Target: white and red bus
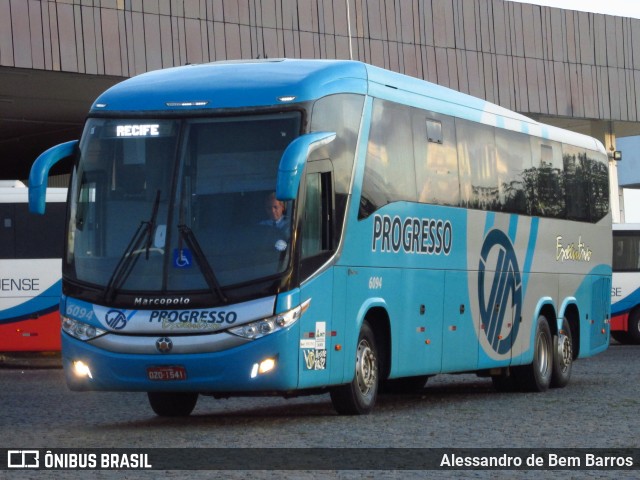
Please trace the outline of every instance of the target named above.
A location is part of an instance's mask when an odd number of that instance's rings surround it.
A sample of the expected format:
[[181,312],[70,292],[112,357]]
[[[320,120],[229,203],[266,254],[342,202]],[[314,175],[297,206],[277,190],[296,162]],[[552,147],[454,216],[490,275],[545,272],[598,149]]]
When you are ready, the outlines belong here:
[[31,215],[28,210],[28,188],[20,181],[0,181],[0,352],[36,352],[61,350],[59,306],[61,291],[61,256],[63,248],[67,188],[49,188],[46,195],[47,211],[43,216]]
[[612,305],[611,336],[621,343],[631,343],[640,344],[640,224],[633,224],[613,224],[612,295]]

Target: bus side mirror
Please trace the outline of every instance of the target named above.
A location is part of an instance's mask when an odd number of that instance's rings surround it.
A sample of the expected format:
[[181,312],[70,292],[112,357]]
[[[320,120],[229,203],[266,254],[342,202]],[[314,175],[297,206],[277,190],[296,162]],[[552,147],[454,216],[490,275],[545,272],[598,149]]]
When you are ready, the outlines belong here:
[[49,171],[52,166],[62,159],[73,155],[78,141],[74,140],[53,147],[47,150],[38,157],[31,168],[29,179],[29,208],[30,212],[40,214],[45,214],[47,180]]
[[276,186],[276,199],[283,201],[293,200],[296,198],[302,175],[309,154],[318,148],[331,142],[336,138],[336,132],[313,132],[299,137],[292,141],[285,150],[280,161]]

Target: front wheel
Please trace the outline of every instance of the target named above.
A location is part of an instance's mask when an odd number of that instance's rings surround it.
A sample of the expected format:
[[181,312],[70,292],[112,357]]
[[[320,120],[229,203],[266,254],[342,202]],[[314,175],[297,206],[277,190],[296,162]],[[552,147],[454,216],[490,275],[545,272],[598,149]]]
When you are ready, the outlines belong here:
[[353,380],[348,384],[332,388],[330,393],[333,406],[338,413],[344,415],[370,414],[376,401],[379,383],[379,363],[378,352],[373,332],[366,320],[362,326],[359,337],[356,351],[355,374]]
[[533,362],[529,365],[515,367],[515,375],[522,390],[536,392],[542,392],[547,390],[551,383],[553,359],[552,337],[550,331],[547,319],[542,314],[538,319],[534,340]]
[[195,407],[198,399],[198,393],[188,392],[148,392],[148,399],[151,407],[158,416],[169,417],[184,417],[189,416]]

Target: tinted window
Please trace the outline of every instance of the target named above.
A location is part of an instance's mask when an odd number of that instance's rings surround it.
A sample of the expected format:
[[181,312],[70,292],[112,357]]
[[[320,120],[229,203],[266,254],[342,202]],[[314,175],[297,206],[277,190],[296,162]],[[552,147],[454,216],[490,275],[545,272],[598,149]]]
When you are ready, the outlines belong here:
[[572,220],[597,222],[609,212],[608,169],[605,156],[600,153],[508,130],[375,99],[373,104],[371,129],[368,145],[359,216],[363,218],[387,204],[396,201],[414,201],[433,204]]
[[47,203],[46,215],[35,215],[30,213],[26,203],[0,205],[0,258],[4,259],[19,258],[17,259],[61,258],[63,253],[64,228],[65,224],[65,203]]
[[608,178],[608,167],[605,163],[598,160],[595,152],[576,147],[564,145],[563,149],[564,179],[567,210],[567,218],[572,220],[591,221],[596,221],[604,217],[608,211],[609,207]]
[[333,179],[335,187],[335,209],[336,235],[340,234],[344,220],[347,199],[350,187],[356,148],[364,101],[364,97],[360,95],[348,94],[340,94],[322,98],[314,104],[311,122],[311,131],[327,131],[336,132],[336,139],[326,146],[319,149],[312,154],[311,159],[331,159],[333,167]]
[[612,267],[614,271],[640,271],[640,232],[630,232],[618,233],[614,232],[613,245],[613,252]]
[[522,214],[531,214],[529,191],[526,182],[526,174],[531,168],[532,164],[530,139],[527,135],[506,130],[496,129],[496,148],[497,152],[496,171],[499,183],[499,203],[501,211]]
[[302,226],[302,258],[305,259],[319,254],[332,249],[332,239],[330,233],[331,222],[329,221],[331,213],[331,174],[328,172],[324,173],[318,172],[316,173],[309,173],[306,177],[306,189],[304,215]]
[[462,206],[486,210],[500,210],[499,184],[494,131],[493,127],[457,119],[456,123],[459,163],[461,182]]
[[562,147],[560,143],[547,141],[532,136],[531,146],[533,165],[525,174],[526,189],[531,200],[531,215],[555,218],[564,218],[566,213],[563,172]]
[[360,218],[365,217],[386,204],[398,201],[417,201],[416,190],[411,112],[409,108],[396,104],[376,99],[373,106],[371,130],[368,143],[360,209]]

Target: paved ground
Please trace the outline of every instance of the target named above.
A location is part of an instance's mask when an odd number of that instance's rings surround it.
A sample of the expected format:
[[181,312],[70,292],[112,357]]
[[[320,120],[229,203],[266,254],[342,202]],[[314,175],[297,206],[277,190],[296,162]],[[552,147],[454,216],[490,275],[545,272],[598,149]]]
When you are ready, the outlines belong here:
[[[640,346],[613,345],[604,354],[576,362],[569,387],[544,393],[496,393],[490,381],[470,375],[432,377],[423,391],[415,395],[382,395],[373,414],[360,417],[341,417],[334,413],[327,395],[286,400],[279,398],[240,398],[224,400],[201,398],[192,416],[186,419],[167,419],[155,417],[148,406],[145,393],[72,393],[65,388],[61,370],[14,366],[0,369],[0,388],[3,406],[0,415],[0,448],[77,448],[88,447],[153,448],[244,447],[385,449],[395,447],[430,448],[495,448],[497,453],[509,448],[640,448],[640,382]],[[445,478],[640,478],[640,470],[634,472],[614,471],[512,472],[480,471],[449,472],[431,471],[249,472],[250,477],[260,478]],[[248,472],[190,472],[188,478],[246,478]],[[92,478],[140,478],[139,474],[103,471],[91,473]],[[12,472],[10,478],[59,478],[52,472]],[[161,474],[166,478],[183,478],[184,472],[171,471]],[[142,476],[155,479],[158,473],[146,472]]]

